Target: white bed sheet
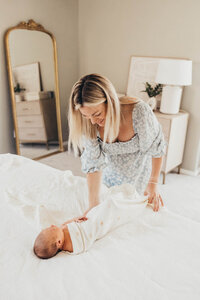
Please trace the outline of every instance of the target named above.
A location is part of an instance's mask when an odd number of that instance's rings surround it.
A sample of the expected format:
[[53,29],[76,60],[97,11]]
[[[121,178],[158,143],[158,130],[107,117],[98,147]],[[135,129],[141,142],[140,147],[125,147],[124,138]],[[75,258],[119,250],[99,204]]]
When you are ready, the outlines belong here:
[[[200,298],[200,202],[191,203],[189,213],[185,214],[178,213],[178,207],[173,210],[166,207],[155,213],[151,207],[147,207],[145,213],[140,219],[125,225],[115,230],[96,242],[89,251],[79,255],[72,256],[62,252],[48,260],[41,260],[34,256],[32,249],[35,238],[41,229],[52,224],[59,225],[68,219],[81,214],[87,207],[87,187],[85,178],[75,176],[69,171],[61,171],[29,159],[8,153],[0,155],[0,295],[0,299],[6,300],[29,299],[59,299],[74,300],[78,299],[105,300],[132,299],[141,300],[190,299],[195,300]],[[106,187],[102,186],[102,193],[106,192]]]

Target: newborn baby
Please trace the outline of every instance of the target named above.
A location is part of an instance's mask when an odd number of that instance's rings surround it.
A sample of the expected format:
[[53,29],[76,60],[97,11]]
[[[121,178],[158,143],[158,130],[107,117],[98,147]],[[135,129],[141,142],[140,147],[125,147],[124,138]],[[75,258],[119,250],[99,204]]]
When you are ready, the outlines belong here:
[[140,196],[136,191],[133,186],[126,184],[122,186],[113,188],[110,188],[104,199],[100,204],[94,207],[88,212],[87,217],[79,218],[74,218],[64,223],[60,227],[53,225],[41,231],[41,232],[36,239],[34,245],[34,253],[40,258],[48,258],[52,257],[62,250],[68,252],[68,254],[78,254],[88,250],[91,247],[95,240],[102,238],[107,233],[119,226],[132,221],[142,214],[148,202],[148,196]]

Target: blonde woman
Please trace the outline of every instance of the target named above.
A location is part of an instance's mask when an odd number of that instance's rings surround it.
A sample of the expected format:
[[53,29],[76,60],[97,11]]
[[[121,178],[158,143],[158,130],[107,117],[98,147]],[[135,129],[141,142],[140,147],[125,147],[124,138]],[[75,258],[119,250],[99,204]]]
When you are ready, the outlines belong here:
[[148,195],[148,202],[152,203],[154,211],[158,211],[160,203],[163,207],[163,201],[158,189],[158,181],[160,173],[162,161],[162,157],[165,153],[166,144],[163,135],[161,127],[150,107],[142,100],[126,96],[119,98],[112,83],[105,77],[98,74],[90,74],[80,78],[74,85],[71,93],[68,119],[69,123],[69,144],[73,149],[76,155],[81,150],[81,155],[82,171],[86,174],[88,186],[89,206],[83,215],[85,217],[90,209],[99,204],[99,196],[101,181],[108,187],[125,183],[129,183],[134,185],[138,193]]

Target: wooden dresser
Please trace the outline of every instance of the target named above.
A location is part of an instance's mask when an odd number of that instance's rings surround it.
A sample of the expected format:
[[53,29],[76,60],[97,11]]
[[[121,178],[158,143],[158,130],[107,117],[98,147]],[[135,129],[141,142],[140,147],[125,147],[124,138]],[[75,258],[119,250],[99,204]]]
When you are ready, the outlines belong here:
[[180,167],[182,162],[184,150],[187,127],[189,115],[186,111],[181,111],[177,114],[171,115],[173,114],[164,114],[158,111],[154,112],[158,120],[162,127],[166,142],[168,143],[166,154],[164,157],[161,172],[162,170],[163,176],[163,183],[165,183],[165,175],[173,169],[177,167],[178,167],[178,173],[180,173]]
[[46,143],[48,149],[48,142],[53,140],[54,141],[58,140],[57,126],[56,117],[56,107],[54,98],[45,98],[47,99],[42,99],[31,101],[26,101],[16,102],[16,109],[18,126],[19,136],[20,143]]

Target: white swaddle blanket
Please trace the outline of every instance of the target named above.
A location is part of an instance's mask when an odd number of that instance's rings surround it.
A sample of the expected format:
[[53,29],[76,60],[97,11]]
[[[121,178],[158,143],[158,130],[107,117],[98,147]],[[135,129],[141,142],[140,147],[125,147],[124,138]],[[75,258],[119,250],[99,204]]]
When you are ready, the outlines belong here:
[[130,185],[124,184],[120,188],[110,189],[104,196],[104,201],[89,211],[87,215],[88,220],[80,223],[74,222],[67,224],[69,230],[72,242],[73,248],[73,253],[66,251],[70,254],[78,254],[88,250],[91,247],[95,240],[102,238],[107,233],[112,230],[119,226],[130,222],[134,220],[143,213],[146,206],[148,202],[147,196],[140,196],[137,192],[134,187]]

